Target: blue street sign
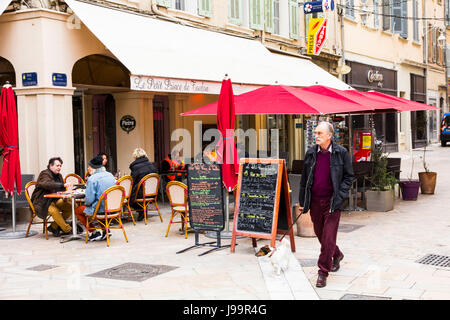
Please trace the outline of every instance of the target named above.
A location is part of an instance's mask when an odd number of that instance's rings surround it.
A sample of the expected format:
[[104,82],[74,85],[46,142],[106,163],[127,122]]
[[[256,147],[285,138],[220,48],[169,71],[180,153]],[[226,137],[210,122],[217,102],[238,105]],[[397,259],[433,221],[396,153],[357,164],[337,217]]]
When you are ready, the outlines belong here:
[[22,76],[22,86],[26,87],[27,86],[36,86],[38,83],[37,78],[37,74],[36,72],[32,72],[30,73],[23,73]]
[[334,9],[334,0],[322,0],[318,1],[306,2],[304,4],[304,13],[307,14],[318,12],[322,12],[333,11]]
[[52,82],[54,86],[67,86],[67,75],[62,73],[53,73],[52,76]]

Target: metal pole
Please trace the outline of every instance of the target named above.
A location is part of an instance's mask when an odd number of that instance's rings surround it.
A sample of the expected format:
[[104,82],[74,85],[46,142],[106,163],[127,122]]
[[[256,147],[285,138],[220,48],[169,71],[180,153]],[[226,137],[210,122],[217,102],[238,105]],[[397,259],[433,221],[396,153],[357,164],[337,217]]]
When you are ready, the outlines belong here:
[[225,222],[226,220],[226,232],[228,235],[229,231],[229,191],[225,189],[225,211],[226,217]]
[[15,192],[13,192],[12,199],[12,224],[13,232],[16,232],[16,216],[15,199]]

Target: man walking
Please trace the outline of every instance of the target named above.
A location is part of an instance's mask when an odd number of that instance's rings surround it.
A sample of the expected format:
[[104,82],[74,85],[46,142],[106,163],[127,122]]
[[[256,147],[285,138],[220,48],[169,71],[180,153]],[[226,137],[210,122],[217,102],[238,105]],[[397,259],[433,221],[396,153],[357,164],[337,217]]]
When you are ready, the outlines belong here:
[[347,150],[333,141],[334,130],[332,125],[328,122],[320,122],[315,130],[316,145],[307,150],[300,185],[299,203],[304,213],[309,210],[315,233],[321,245],[321,251],[318,262],[319,272],[316,287],[325,287],[328,273],[337,271],[344,256],[336,244],[337,233],[341,212],[341,208],[352,184],[354,177],[351,158]]

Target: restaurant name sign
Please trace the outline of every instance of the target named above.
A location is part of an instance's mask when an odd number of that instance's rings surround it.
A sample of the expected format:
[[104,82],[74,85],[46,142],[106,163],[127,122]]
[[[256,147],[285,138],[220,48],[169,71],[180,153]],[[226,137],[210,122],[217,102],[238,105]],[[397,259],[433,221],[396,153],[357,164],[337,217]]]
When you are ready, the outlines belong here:
[[379,73],[379,71],[378,70],[374,71],[375,70],[369,70],[367,74],[367,78],[369,83],[377,82],[377,84],[379,87],[383,87],[383,83],[384,77],[383,79],[383,74]]
[[[169,92],[176,93],[220,94],[221,82],[219,82],[196,80],[179,79],[158,77],[142,76],[130,75],[130,85],[132,90],[143,91]],[[241,94],[258,88],[261,86],[233,84],[233,90],[235,94]]]

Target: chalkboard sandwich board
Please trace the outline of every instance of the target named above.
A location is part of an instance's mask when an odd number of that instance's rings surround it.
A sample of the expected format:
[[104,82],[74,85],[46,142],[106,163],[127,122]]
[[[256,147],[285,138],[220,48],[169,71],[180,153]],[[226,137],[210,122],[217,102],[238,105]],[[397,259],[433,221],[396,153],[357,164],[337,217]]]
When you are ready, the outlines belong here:
[[221,166],[217,164],[194,163],[189,165],[187,169],[188,175],[187,181],[188,185],[190,220],[191,227],[195,230],[221,231],[225,228],[224,217],[224,206],[222,188],[222,175]]
[[[190,226],[195,230],[195,245],[177,252],[181,253],[191,249],[206,246],[214,247],[214,249],[209,250],[199,255],[200,256],[222,248],[228,247],[231,245],[221,246],[220,232],[225,229],[224,204],[222,190],[222,168],[220,164],[215,164],[196,163],[187,165],[188,202],[189,208]],[[213,231],[217,232],[217,242],[199,243],[199,230]]]
[[238,184],[236,195],[233,232],[231,244],[231,252],[234,252],[236,241],[236,236],[251,237],[254,248],[256,245],[256,239],[271,239],[271,247],[275,247],[275,243],[277,234],[283,234],[289,230],[291,245],[291,250],[295,253],[295,247],[294,236],[292,228],[292,218],[286,165],[284,159],[269,159],[245,158],[240,161]]

